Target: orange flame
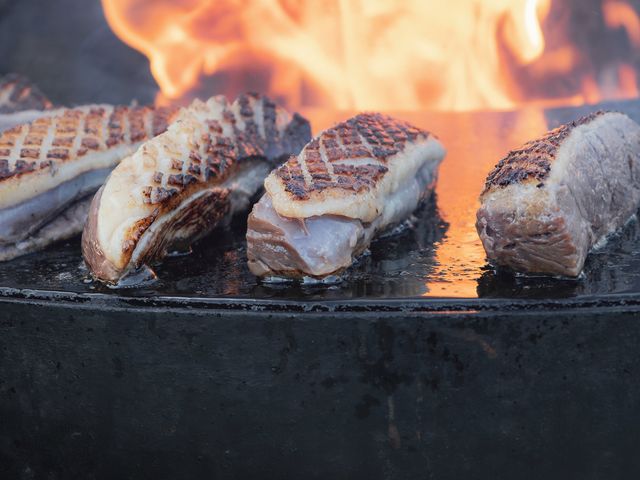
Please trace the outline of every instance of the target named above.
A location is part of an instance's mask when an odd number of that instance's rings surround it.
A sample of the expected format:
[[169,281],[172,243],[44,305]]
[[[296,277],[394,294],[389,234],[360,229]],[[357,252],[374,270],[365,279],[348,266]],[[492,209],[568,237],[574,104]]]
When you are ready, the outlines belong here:
[[[581,55],[572,44],[547,48],[542,26],[551,8],[551,0],[449,0],[445,2],[428,2],[421,0],[330,0],[324,1],[260,0],[102,0],[107,22],[122,40],[148,57],[152,72],[166,100],[178,99],[201,86],[203,79],[212,75],[220,77],[213,91],[230,94],[247,89],[264,91],[293,107],[320,106],[339,109],[416,110],[448,110],[509,109],[531,99],[517,79],[517,71],[524,72],[534,84],[543,76],[556,76],[573,73],[579,66]],[[603,16],[610,28],[625,28],[632,44],[640,46],[640,21],[632,8],[618,0],[603,3]],[[563,102],[578,103],[602,98],[599,82],[594,78],[582,78],[577,84],[577,91],[564,95]],[[636,96],[634,69],[620,69],[614,96]]]
[[622,27],[626,30],[630,40],[635,47],[640,47],[640,20],[634,10],[631,6],[623,2],[614,0],[615,1],[608,1],[603,4],[603,14],[605,23],[612,28]]

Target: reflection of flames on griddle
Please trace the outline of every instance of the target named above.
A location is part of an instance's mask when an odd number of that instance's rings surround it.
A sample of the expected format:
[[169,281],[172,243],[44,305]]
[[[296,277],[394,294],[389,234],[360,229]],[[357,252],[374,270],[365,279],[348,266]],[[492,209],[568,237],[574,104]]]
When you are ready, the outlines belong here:
[[[329,0],[325,1],[259,0],[102,0],[107,20],[119,38],[149,57],[153,74],[160,87],[162,99],[173,100],[198,90],[233,94],[246,89],[268,93],[294,108],[318,106],[340,109],[419,110],[446,110],[509,109],[527,102],[550,104],[578,104],[610,98],[637,96],[635,69],[630,63],[634,47],[640,48],[640,22],[634,8],[620,0],[586,0],[583,7],[609,35],[622,40],[618,52],[595,65],[587,47],[576,44],[571,35],[582,20],[575,18],[571,0],[452,0],[445,1],[403,0]],[[590,42],[604,42],[599,37]]]

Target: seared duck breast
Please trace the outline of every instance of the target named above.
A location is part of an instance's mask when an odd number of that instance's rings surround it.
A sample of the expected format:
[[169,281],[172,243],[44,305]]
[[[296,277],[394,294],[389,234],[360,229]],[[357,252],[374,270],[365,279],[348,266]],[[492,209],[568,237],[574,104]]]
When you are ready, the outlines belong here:
[[145,107],[115,107],[108,105],[91,105],[72,109],[61,109],[22,125],[15,126],[0,133],[0,260],[7,260],[39,249],[55,241],[70,237],[81,232],[88,209],[87,197],[95,192],[118,162],[146,140],[165,130],[174,113],[172,109]]
[[223,97],[213,97],[205,103],[197,100],[190,106],[182,110],[178,118],[165,133],[147,142],[131,156],[122,161],[93,199],[82,243],[84,259],[95,277],[108,282],[117,282],[124,276],[159,261],[171,251],[187,249],[189,245],[229,219],[234,214],[249,208],[251,198],[257,193],[270,170],[288,156],[297,153],[310,138],[310,124],[297,114],[292,115],[266,98],[255,95],[241,95],[231,104]]
[[575,277],[579,275],[590,250],[606,241],[607,236],[623,225],[634,215],[640,203],[640,126],[623,113],[598,112],[559,127],[511,152],[490,172],[480,198],[481,206],[477,213],[477,229],[490,262],[522,272]]
[[249,267],[254,274],[261,276],[302,278],[307,277],[320,279],[344,270],[367,248],[376,234],[408,218],[434,186],[438,167],[445,154],[444,148],[434,135],[391,117],[375,113],[364,113],[356,116],[325,131],[308,143],[297,157],[291,157],[285,164],[273,171],[265,181],[266,193],[254,207],[248,221],[247,239]]

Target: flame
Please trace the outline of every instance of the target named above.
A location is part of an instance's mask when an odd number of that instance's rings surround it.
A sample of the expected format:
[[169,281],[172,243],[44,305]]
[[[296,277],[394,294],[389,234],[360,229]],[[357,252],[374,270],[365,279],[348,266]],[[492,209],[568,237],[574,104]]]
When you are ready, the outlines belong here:
[[640,20],[634,9],[629,5],[620,1],[608,1],[603,4],[603,15],[605,23],[612,28],[619,28],[621,27],[625,29],[632,44],[636,47],[640,47]]
[[[172,101],[194,92],[236,94],[242,90],[260,90],[293,107],[320,106],[343,110],[449,110],[511,109],[529,101],[570,104],[636,96],[635,68],[612,64],[599,79],[582,51],[564,35],[554,35],[555,43],[548,46],[543,28],[549,16],[559,30],[569,30],[566,23],[556,21],[551,0],[449,0],[443,3],[420,0],[330,0],[323,1],[259,0],[102,0],[105,16],[113,31],[127,44],[145,54],[165,100]],[[620,0],[602,0],[602,16],[609,29],[624,29],[631,45],[640,48],[640,19],[632,7]],[[568,89],[567,76],[577,76]]]

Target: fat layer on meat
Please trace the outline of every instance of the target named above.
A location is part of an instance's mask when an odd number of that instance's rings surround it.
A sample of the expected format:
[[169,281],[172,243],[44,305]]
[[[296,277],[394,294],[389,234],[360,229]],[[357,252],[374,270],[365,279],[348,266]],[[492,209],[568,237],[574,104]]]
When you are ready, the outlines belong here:
[[[25,242],[45,225],[83,198],[95,192],[116,164],[145,140],[163,131],[173,115],[173,109],[156,109],[149,107],[115,107],[108,105],[90,105],[71,109],[62,109],[50,112],[48,116],[36,118],[32,122],[15,126],[0,134],[0,245],[4,247],[3,259],[10,259],[15,254],[29,251],[61,237],[57,232],[52,239],[41,231],[38,242]],[[71,236],[80,232],[81,228],[77,222],[68,222],[65,236]],[[34,245],[34,248],[10,248],[18,243]]]
[[249,207],[249,200],[261,187],[263,180],[275,163],[300,150],[310,137],[310,127],[307,121],[297,114],[291,115],[266,98],[255,95],[242,95],[230,105],[224,97],[213,97],[206,102],[196,101],[183,111],[167,132],[146,143],[117,167],[93,200],[83,238],[83,255],[94,276],[105,281],[116,282],[127,273],[160,260],[171,250],[184,248],[219,225],[235,213]]
[[489,175],[480,199],[482,204],[477,213],[477,229],[490,262],[524,272],[568,276],[578,276],[582,270],[589,251],[605,242],[608,235],[623,225],[636,211],[640,202],[640,126],[624,114],[615,112],[597,112],[569,124],[561,126],[513,151],[500,161]]
[[385,115],[370,113],[359,115],[323,132],[309,143],[297,157],[293,157],[269,175],[265,183],[267,192],[254,208],[249,218],[247,237],[249,267],[254,274],[261,276],[322,278],[337,273],[351,265],[357,256],[367,248],[376,234],[406,219],[416,208],[435,183],[437,168],[446,153],[441,144],[432,134]]

